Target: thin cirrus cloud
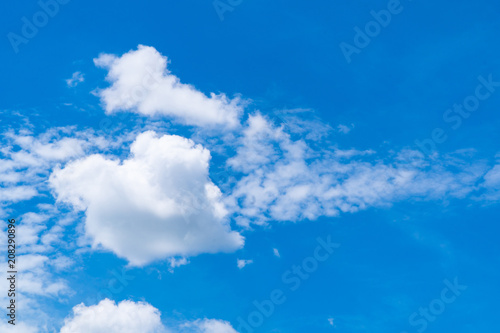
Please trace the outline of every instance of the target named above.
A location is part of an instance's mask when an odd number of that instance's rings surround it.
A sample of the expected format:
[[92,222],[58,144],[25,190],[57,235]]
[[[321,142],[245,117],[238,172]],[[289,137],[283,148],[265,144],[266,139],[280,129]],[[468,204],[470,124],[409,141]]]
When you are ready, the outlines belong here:
[[63,163],[76,158],[84,156],[92,149],[98,147],[103,150],[108,144],[105,139],[98,137],[91,131],[78,131],[72,126],[67,127],[51,128],[42,134],[34,135],[31,130],[24,128],[20,129],[16,132],[12,130],[5,131],[0,138],[1,147],[0,152],[0,216],[5,216],[7,212],[7,207],[13,203],[31,199],[35,197],[46,189],[46,180],[52,168],[59,163]]
[[500,165],[497,165],[489,171],[485,176],[484,178],[485,180],[484,185],[487,187],[494,189],[500,189]]
[[66,80],[68,87],[73,88],[77,86],[80,83],[84,82],[84,76],[81,72],[77,71],[72,74],[72,77]]
[[96,66],[108,69],[107,79],[112,85],[97,92],[108,114],[120,111],[126,111],[133,112],[148,116],[164,116],[172,118],[183,124],[211,127],[215,126],[234,127],[239,124],[239,117],[243,110],[242,100],[237,97],[230,99],[224,94],[218,94],[212,93],[208,96],[191,85],[180,82],[178,77],[170,73],[167,67],[169,60],[152,47],[139,45],[137,50],[132,50],[119,57],[114,55],[102,54],[94,60]]
[[198,320],[182,325],[178,332],[181,333],[238,333],[231,325],[230,323],[225,321],[214,319],[206,319],[202,320]]
[[406,149],[383,156],[373,151],[341,150],[334,148],[315,148],[311,142],[303,137],[295,138],[282,126],[276,126],[259,113],[249,116],[248,122],[235,145],[236,154],[227,161],[228,167],[241,175],[225,201],[240,225],[247,226],[253,223],[262,224],[272,221],[287,221],[314,220],[322,216],[336,216],[342,213],[351,213],[371,207],[388,206],[396,202],[406,200],[438,200],[469,197],[476,198],[480,195],[481,189],[489,191],[488,199],[495,200],[498,196],[495,188],[500,182],[498,166],[492,168],[484,161],[477,161],[469,157],[474,152],[462,151],[432,159],[425,158],[419,151]]
[[244,267],[253,263],[253,260],[237,259],[237,266],[239,269],[243,269]]
[[[71,163],[60,169],[56,169],[50,177],[50,182],[58,201],[69,203],[76,209],[85,211],[85,231],[94,241],[94,245],[100,245],[126,259],[133,265],[141,266],[157,259],[166,259],[177,256],[190,256],[202,253],[231,252],[241,248],[244,242],[243,238],[239,233],[231,230],[226,218],[227,212],[221,198],[221,192],[209,179],[208,171],[210,158],[210,152],[201,146],[188,139],[173,135],[158,136],[155,132],[149,131],[138,135],[131,147],[131,155],[127,160],[108,159],[101,155],[92,155]],[[148,239],[145,244],[141,239]]]

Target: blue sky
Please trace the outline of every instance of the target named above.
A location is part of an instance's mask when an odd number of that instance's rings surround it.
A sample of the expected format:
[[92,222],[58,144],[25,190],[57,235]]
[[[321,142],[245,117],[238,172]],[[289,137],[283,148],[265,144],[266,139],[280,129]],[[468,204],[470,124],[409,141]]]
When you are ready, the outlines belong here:
[[[500,155],[499,149],[500,63],[497,31],[500,6],[493,1],[457,2],[410,0],[359,3],[279,1],[150,1],[146,2],[44,1],[26,3],[6,2],[0,14],[2,71],[0,109],[0,218],[18,220],[19,289],[16,327],[0,321],[1,332],[197,332],[202,333],[265,332],[477,332],[498,330],[497,311],[499,267],[496,217],[500,198]],[[358,50],[346,56],[341,44]],[[6,224],[0,243],[6,249]],[[0,276],[8,270],[3,258]]]

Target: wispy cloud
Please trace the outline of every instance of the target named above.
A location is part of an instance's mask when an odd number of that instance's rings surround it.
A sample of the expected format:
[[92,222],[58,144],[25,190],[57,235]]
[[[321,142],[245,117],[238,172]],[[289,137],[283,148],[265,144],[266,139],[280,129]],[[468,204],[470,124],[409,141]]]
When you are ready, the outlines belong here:
[[84,74],[78,71],[73,73],[71,78],[66,80],[67,85],[72,88],[77,86],[80,83],[84,82]]
[[241,269],[253,263],[253,260],[238,259],[237,262],[237,266],[240,270]]

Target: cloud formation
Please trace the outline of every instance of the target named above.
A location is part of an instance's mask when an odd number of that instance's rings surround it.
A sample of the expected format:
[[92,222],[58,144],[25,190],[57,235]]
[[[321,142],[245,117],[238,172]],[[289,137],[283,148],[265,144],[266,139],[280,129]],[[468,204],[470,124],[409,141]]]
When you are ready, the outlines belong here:
[[464,197],[477,194],[478,182],[485,178],[487,189],[498,185],[498,167],[494,168],[485,176],[488,171],[487,163],[471,159],[469,150],[441,156],[436,159],[427,158],[417,151],[411,150],[403,150],[399,152],[390,152],[383,159],[373,151],[343,150],[327,147],[317,148],[303,136],[298,139],[286,132],[284,126],[275,126],[265,117],[259,114],[249,116],[248,123],[236,145],[236,154],[228,160],[228,166],[240,176],[227,199],[228,205],[235,214],[238,223],[247,226],[252,223],[262,224],[271,221],[287,221],[314,220],[321,216],[336,216],[341,213],[354,212],[372,207],[388,206],[396,202],[408,199],[415,200],[441,200]]
[[50,178],[50,183],[56,194],[58,201],[69,203],[78,210],[85,211],[85,231],[94,241],[94,245],[100,245],[126,259],[133,265],[143,265],[157,259],[162,259],[178,256],[190,256],[202,253],[231,252],[243,246],[243,237],[235,231],[231,231],[226,218],[227,212],[221,200],[221,192],[210,180],[208,174],[210,152],[192,141],[175,135],[166,135],[159,137],[155,132],[149,131],[139,135],[131,146],[131,155],[127,160],[121,161],[96,154],[71,163],[62,169],[55,170]]
[[35,136],[30,129],[24,128],[16,132],[9,130],[2,134],[0,138],[0,216],[5,216],[3,209],[13,203],[31,199],[46,189],[46,181],[51,170],[56,164],[63,163],[84,156],[95,147],[103,148],[108,145],[107,141],[103,138],[95,136],[92,130],[77,131],[75,127],[70,126],[66,127],[52,128]]
[[237,266],[239,269],[243,269],[244,267],[253,263],[253,260],[237,259]]
[[213,319],[206,319],[202,320],[198,320],[188,323],[182,325],[178,332],[181,333],[238,333],[231,325],[229,322]]
[[60,333],[164,333],[237,333],[228,322],[212,319],[197,320],[183,323],[175,327],[168,328],[162,323],[160,311],[148,303],[143,302],[123,301],[117,304],[113,301],[106,299],[96,305],[88,306],[81,304],[74,307],[72,315],[65,319],[64,325],[60,331]]
[[76,87],[79,83],[84,82],[84,75],[80,72],[78,71],[73,73],[71,78],[66,80],[67,85],[71,88]]
[[135,333],[139,332],[148,333],[163,333],[167,332],[161,321],[160,312],[155,308],[149,304],[142,302],[137,303],[130,301],[124,301],[118,304],[112,301],[105,299],[98,304],[93,306],[78,305],[73,308],[73,313],[71,317],[66,319],[59,333]]
[[108,70],[107,80],[111,83],[111,86],[98,92],[101,99],[104,104],[106,112],[110,114],[119,111],[129,111],[148,116],[153,116],[157,115],[170,117],[184,124],[202,126],[213,126],[220,125],[228,127],[234,127],[239,123],[238,119],[243,109],[239,98],[230,99],[224,94],[211,93],[209,97],[191,85],[181,83],[179,79],[167,69],[168,61],[167,57],[163,56],[153,47],[139,45],[138,50],[132,50],[119,57],[108,54],[102,54],[94,60],[95,65]]

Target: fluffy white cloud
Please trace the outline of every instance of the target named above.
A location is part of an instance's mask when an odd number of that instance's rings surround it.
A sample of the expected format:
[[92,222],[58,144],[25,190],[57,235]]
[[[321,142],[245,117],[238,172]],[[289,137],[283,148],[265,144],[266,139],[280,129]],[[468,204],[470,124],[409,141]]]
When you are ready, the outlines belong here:
[[154,132],[150,131],[139,135],[131,147],[131,156],[122,162],[115,159],[107,159],[101,155],[92,155],[69,164],[65,168],[54,171],[50,178],[50,183],[55,191],[58,201],[69,203],[76,208],[86,212],[85,229],[96,245],[100,245],[129,260],[132,265],[143,265],[153,260],[179,256],[191,256],[201,253],[230,252],[243,246],[243,238],[239,233],[230,230],[226,216],[226,210],[221,200],[220,190],[210,181],[208,174],[210,152],[192,141],[175,135],[165,135],[159,138]]
[[190,322],[185,322],[175,327],[168,328],[162,323],[160,311],[149,304],[144,302],[121,301],[118,305],[113,301],[106,299],[93,306],[78,305],[73,308],[73,314],[65,319],[64,326],[61,328],[60,333],[162,333],[237,333],[228,322],[212,319],[197,320]]
[[74,307],[72,317],[66,319],[59,333],[135,333],[139,332],[144,333],[159,333],[166,332],[165,328],[161,322],[160,313],[156,308],[146,303],[141,302],[137,303],[129,301],[124,301],[118,304],[112,301],[105,299],[96,305],[87,307],[81,304]]
[[240,98],[229,99],[226,95],[213,93],[208,96],[194,87],[180,82],[179,78],[169,72],[167,68],[168,59],[160,54],[155,48],[139,45],[138,49],[130,51],[120,57],[104,53],[94,60],[96,66],[106,68],[108,72],[107,79],[112,86],[98,92],[104,104],[107,113],[123,110],[136,112],[147,116],[162,115],[171,117],[185,124],[203,126],[223,125],[232,127],[238,124],[238,118],[242,110]]

